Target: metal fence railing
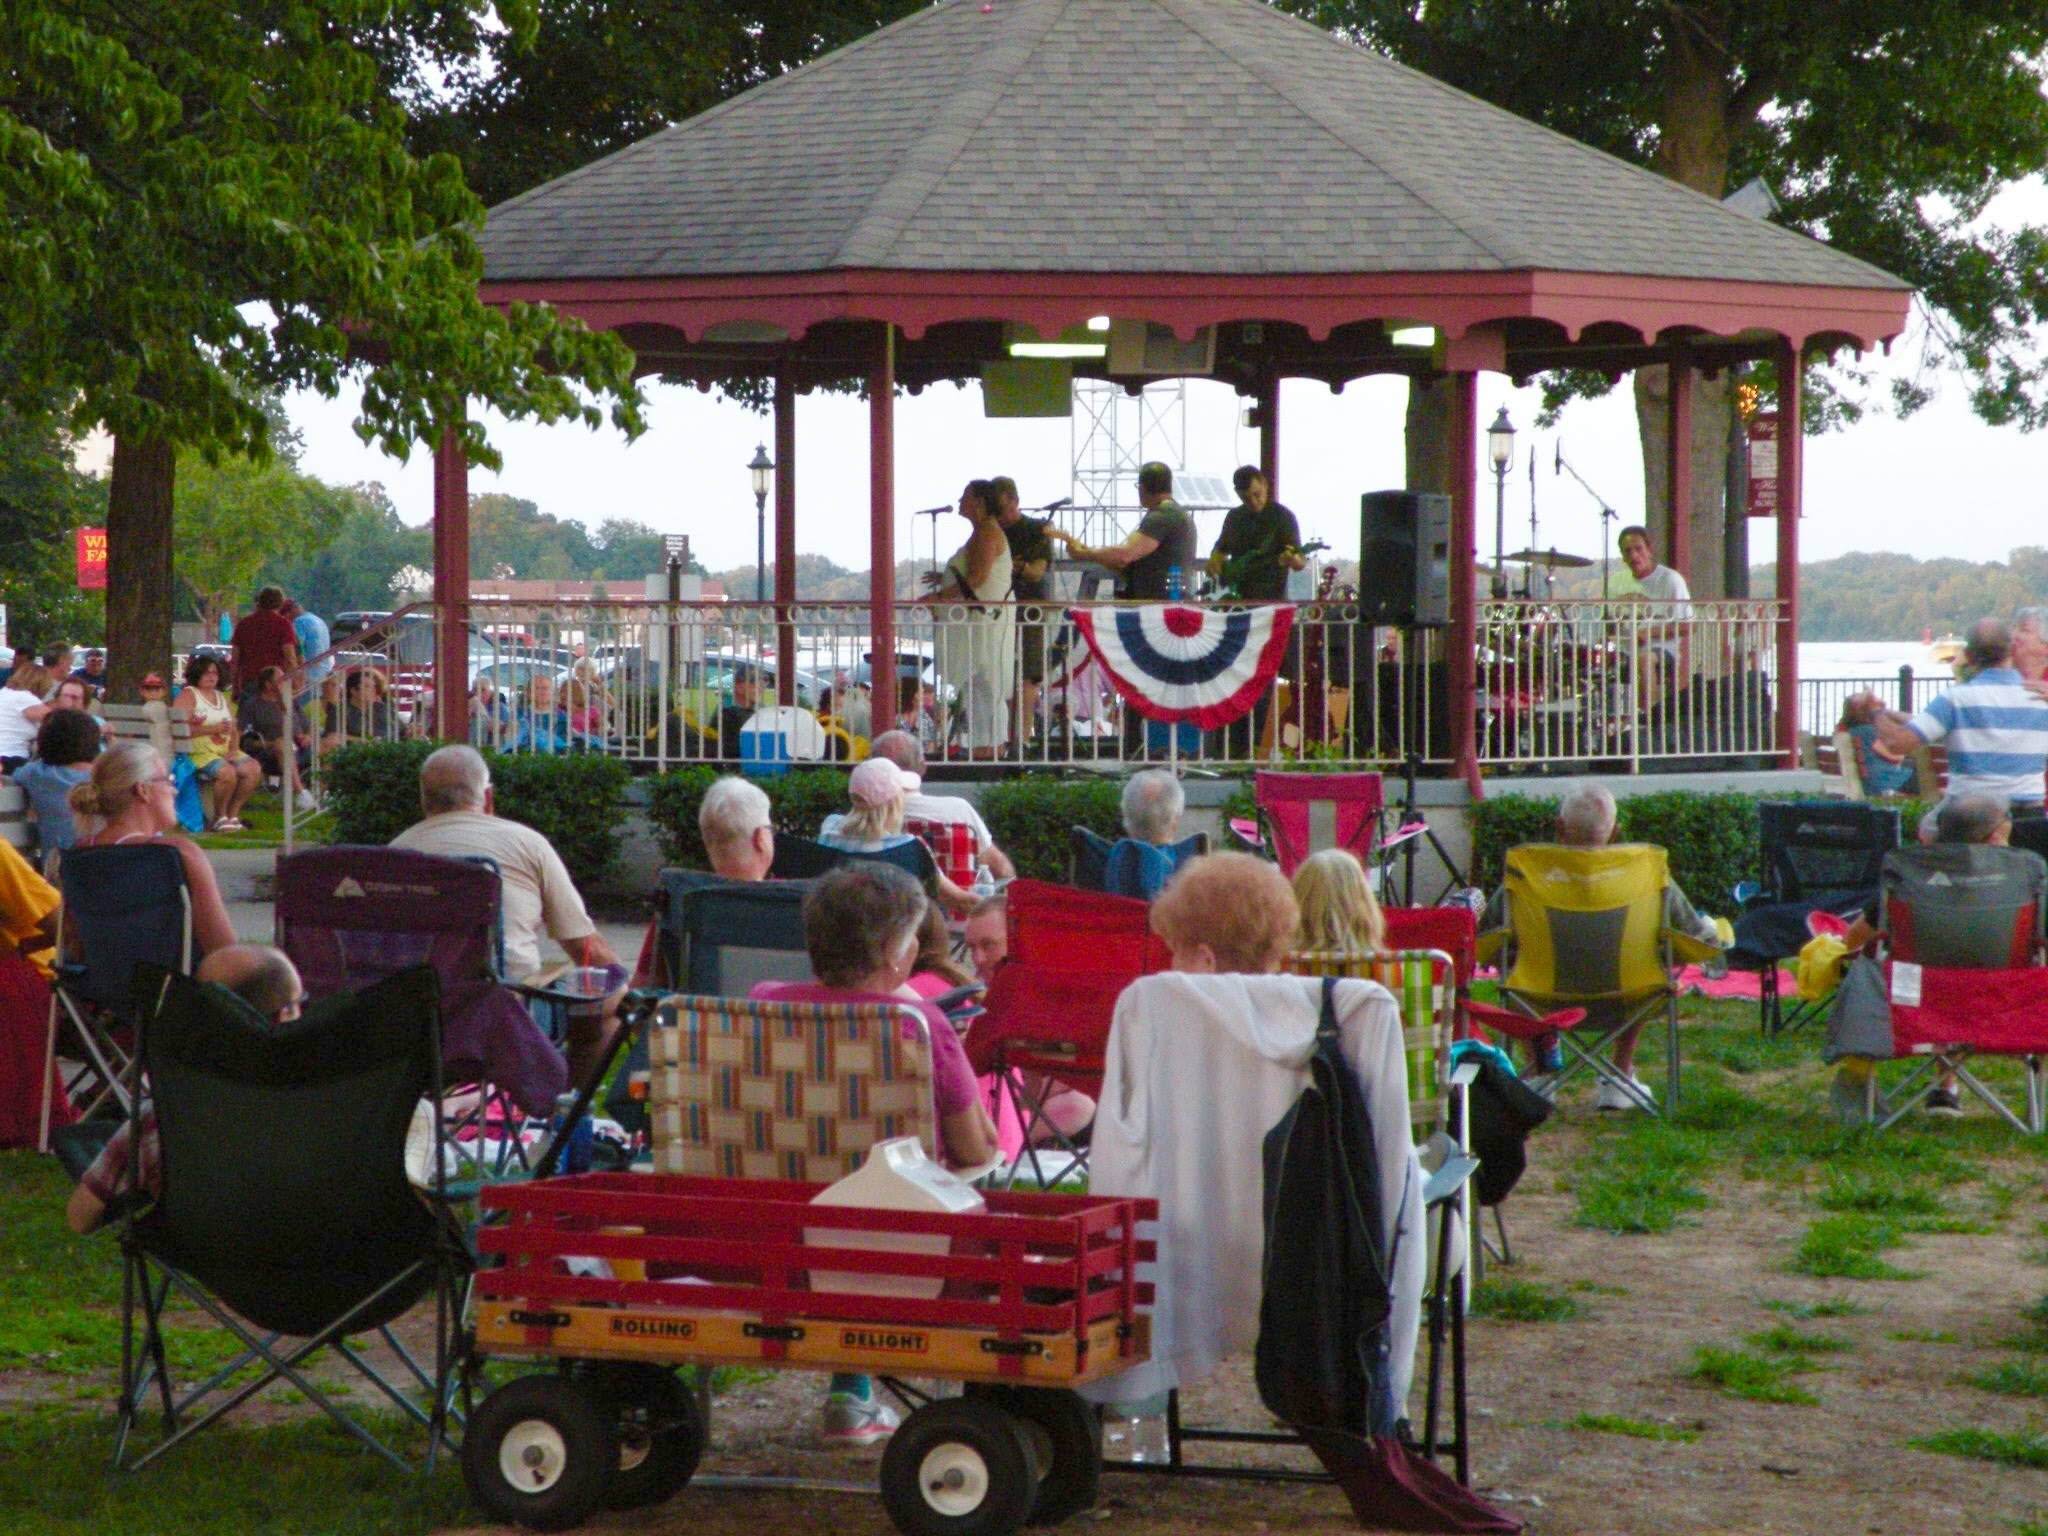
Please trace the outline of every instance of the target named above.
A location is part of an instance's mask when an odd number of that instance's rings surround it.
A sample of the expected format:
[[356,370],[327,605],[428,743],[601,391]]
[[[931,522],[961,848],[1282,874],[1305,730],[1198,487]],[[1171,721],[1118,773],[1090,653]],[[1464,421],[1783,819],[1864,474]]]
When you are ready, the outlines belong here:
[[1832,733],[1841,718],[1844,701],[1857,693],[1875,693],[1887,707],[1911,714],[1923,708],[1937,695],[1955,684],[1954,672],[1946,668],[1917,673],[1911,666],[1901,666],[1895,673],[1870,677],[1801,679],[1800,692],[1800,729],[1824,737]]

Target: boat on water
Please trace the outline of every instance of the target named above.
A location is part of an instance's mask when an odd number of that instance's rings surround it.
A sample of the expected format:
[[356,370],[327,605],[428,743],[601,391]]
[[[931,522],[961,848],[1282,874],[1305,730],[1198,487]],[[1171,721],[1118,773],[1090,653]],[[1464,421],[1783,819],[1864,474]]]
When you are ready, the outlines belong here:
[[1964,655],[1966,644],[1963,638],[1953,633],[1947,633],[1937,638],[1932,636],[1931,630],[1923,630],[1923,642],[1926,648],[1926,661],[1929,668],[1943,668],[1953,671]]

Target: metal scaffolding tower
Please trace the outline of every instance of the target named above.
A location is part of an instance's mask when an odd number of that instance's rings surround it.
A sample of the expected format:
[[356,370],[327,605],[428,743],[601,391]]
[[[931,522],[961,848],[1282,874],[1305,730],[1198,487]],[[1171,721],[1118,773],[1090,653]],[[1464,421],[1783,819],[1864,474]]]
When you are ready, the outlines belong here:
[[1135,477],[1140,464],[1157,459],[1178,472],[1186,468],[1186,380],[1177,378],[1155,381],[1134,396],[1121,384],[1105,380],[1076,378],[1072,386],[1072,507],[1059,520],[1088,544],[1117,543],[1126,531],[1123,525],[1136,514]]

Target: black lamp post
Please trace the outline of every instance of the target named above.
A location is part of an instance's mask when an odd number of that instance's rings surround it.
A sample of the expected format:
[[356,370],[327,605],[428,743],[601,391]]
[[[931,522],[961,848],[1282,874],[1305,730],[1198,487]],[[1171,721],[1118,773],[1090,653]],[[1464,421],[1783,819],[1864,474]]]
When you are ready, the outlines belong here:
[[765,602],[765,503],[771,487],[775,465],[766,455],[764,445],[757,443],[756,451],[748,467],[757,504],[757,581],[756,602]]
[[1504,524],[1505,476],[1513,457],[1515,432],[1503,404],[1487,433],[1489,456],[1496,478],[1496,557],[1491,589],[1494,599],[1504,599],[1509,592],[1504,562]]

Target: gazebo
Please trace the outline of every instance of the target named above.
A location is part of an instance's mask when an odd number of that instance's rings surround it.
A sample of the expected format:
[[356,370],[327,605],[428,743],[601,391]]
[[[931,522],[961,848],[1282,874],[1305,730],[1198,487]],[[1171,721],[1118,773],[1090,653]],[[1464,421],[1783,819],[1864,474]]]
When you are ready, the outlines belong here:
[[[1476,374],[1670,364],[1671,506],[1688,508],[1693,375],[1764,357],[1781,364],[1778,570],[1797,570],[1801,456],[1799,358],[1886,342],[1904,327],[1910,288],[1884,271],[1539,127],[1253,0],[948,0],[491,210],[482,240],[488,303],[543,302],[627,341],[643,374],[707,384],[741,378],[773,383],[776,603],[785,620],[794,601],[798,459],[793,402],[798,391],[854,379],[865,383],[871,427],[872,651],[894,652],[894,391],[976,376],[1021,334],[1053,338],[1100,315],[1214,336],[1209,374],[1261,402],[1263,467],[1277,487],[1280,379],[1343,381],[1380,372],[1452,381],[1452,616],[1444,647],[1452,700],[1475,693]],[[445,443],[435,465],[435,599],[444,618],[467,606],[467,467]],[[1778,742],[1796,738],[1796,600],[1788,588],[1778,640]],[[1451,756],[1476,785],[1473,710],[1451,711]],[[440,675],[463,676],[462,627],[441,624]],[[460,732],[460,692],[439,689],[442,733]],[[1688,517],[1674,515],[1670,563],[1686,570]],[[874,730],[893,722],[891,690],[875,690]],[[1431,347],[1397,345],[1396,330],[1432,327]],[[1107,375],[1107,359],[1074,364]]]

